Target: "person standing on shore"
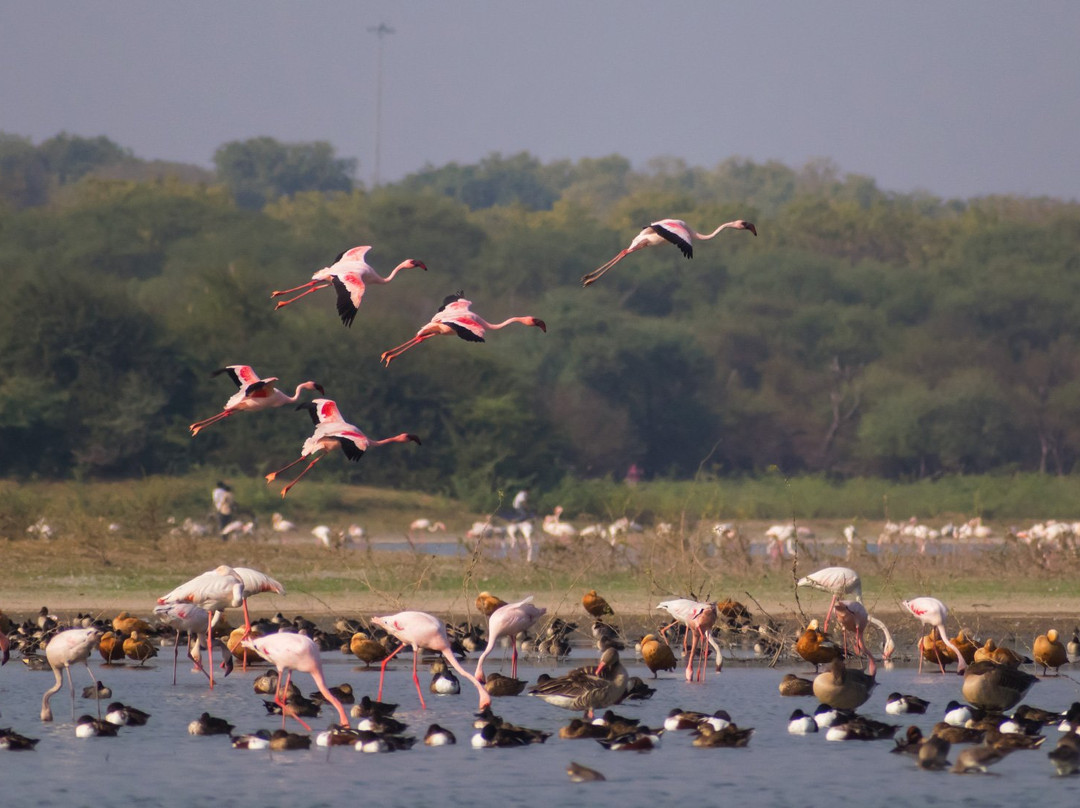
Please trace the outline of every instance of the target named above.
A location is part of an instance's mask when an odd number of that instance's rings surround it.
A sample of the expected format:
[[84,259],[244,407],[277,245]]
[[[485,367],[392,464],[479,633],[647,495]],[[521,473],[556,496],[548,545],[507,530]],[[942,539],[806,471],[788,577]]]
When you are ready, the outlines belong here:
[[224,482],[218,481],[212,493],[213,506],[218,518],[219,532],[223,540],[227,538],[225,531],[226,526],[233,521],[233,513],[235,505],[235,500],[231,488]]

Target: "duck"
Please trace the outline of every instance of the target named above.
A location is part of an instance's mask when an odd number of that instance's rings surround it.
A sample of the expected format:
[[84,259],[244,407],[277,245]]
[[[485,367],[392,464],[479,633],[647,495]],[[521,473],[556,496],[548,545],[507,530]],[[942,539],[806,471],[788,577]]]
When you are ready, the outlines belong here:
[[887,697],[886,706],[886,712],[891,715],[910,714],[924,714],[930,702],[916,696],[903,694],[897,692],[893,692]]
[[900,725],[892,725],[862,716],[856,716],[852,719],[842,724],[835,724],[826,731],[826,740],[831,741],[860,740],[865,741],[892,739]]
[[432,723],[427,730],[424,737],[424,744],[430,746],[443,746],[456,744],[456,737],[454,733],[436,723]]
[[1043,676],[1048,675],[1048,668],[1055,668],[1055,675],[1060,675],[1060,667],[1068,663],[1068,655],[1065,645],[1060,641],[1057,629],[1049,629],[1045,635],[1039,635],[1035,640],[1033,646],[1033,655],[1035,663],[1043,667]]
[[843,723],[853,718],[855,714],[853,710],[847,709],[837,709],[826,704],[820,704],[814,714],[814,719],[820,729],[826,729],[838,723]]
[[389,651],[381,643],[371,638],[366,632],[356,632],[351,638],[349,644],[350,651],[364,663],[365,667],[369,667],[375,663],[381,662],[389,655]]
[[597,739],[598,743],[609,751],[636,751],[641,752],[650,751],[659,747],[664,730],[653,730],[646,728],[639,728],[634,731],[611,737]]
[[1060,723],[1063,714],[1059,712],[1054,712],[1042,709],[1025,704],[1022,704],[1014,710],[1012,718],[1015,720],[1022,720],[1036,722],[1043,726],[1055,726]]
[[896,754],[906,754],[917,755],[919,748],[926,739],[920,729],[917,725],[909,725],[902,738],[894,739],[894,747],[889,751]]
[[[253,680],[253,689],[255,693],[265,695],[275,695],[277,692],[279,681],[277,670],[273,670],[259,676]],[[290,681],[283,697],[287,699],[296,697],[301,695],[299,688],[296,684]]]
[[[355,701],[354,691],[351,685],[347,683],[343,683],[338,686],[333,686],[328,688],[329,692],[343,704],[353,704]],[[326,698],[320,691],[315,691],[308,694],[308,698],[315,702],[326,703]]]
[[85,686],[82,691],[82,698],[87,699],[108,699],[112,698],[112,690],[99,680],[98,684]]
[[[291,714],[300,717],[318,717],[323,705],[300,695],[286,697],[285,701]],[[268,715],[282,715],[282,706],[275,701],[262,700]]]
[[957,757],[956,762],[950,771],[961,774],[975,772],[987,773],[989,766],[998,762],[1004,758],[1008,752],[999,750],[987,745],[979,745],[962,750]]
[[968,727],[960,727],[951,725],[944,722],[939,722],[932,728],[932,735],[948,740],[951,744],[972,743],[981,743],[985,734],[985,730]]
[[568,725],[560,727],[558,735],[562,739],[572,740],[577,739],[591,739],[604,738],[608,737],[609,733],[608,727],[602,724],[597,724],[577,718],[573,718]]
[[803,678],[791,673],[785,674],[779,685],[779,691],[782,696],[789,697],[798,697],[813,696],[813,681],[808,679]]
[[956,700],[950,700],[947,705],[943,719],[948,724],[961,727],[966,726],[969,722],[979,720],[985,713],[985,711],[971,706],[962,704]]
[[653,674],[653,678],[657,678],[658,671],[674,671],[678,665],[674,652],[669,644],[655,634],[647,634],[642,638],[640,645],[642,658],[645,664]]
[[0,749],[11,751],[25,751],[34,749],[39,740],[27,737],[20,734],[9,728],[0,729]]
[[245,734],[237,736],[230,736],[232,746],[237,749],[254,750],[270,749],[271,731],[264,729],[260,729],[253,733]]
[[482,591],[477,596],[475,602],[475,606],[478,611],[486,617],[490,618],[494,611],[503,606],[507,605],[507,602],[497,597],[486,591]]
[[821,702],[835,708],[855,710],[866,702],[876,686],[876,665],[872,657],[869,658],[868,673],[847,668],[838,656],[833,659],[829,670],[816,676],[813,683],[814,696]]
[[677,707],[672,709],[669,713],[664,722],[664,728],[670,731],[691,730],[696,729],[701,722],[709,717],[708,714],[702,712],[685,710]]
[[998,750],[1038,749],[1045,741],[1047,736],[1037,735],[1030,735],[1019,733],[1005,732],[993,727],[987,729],[983,741]]
[[737,748],[747,746],[754,731],[754,728],[741,728],[732,722],[721,729],[715,729],[706,721],[700,724],[694,735],[692,745],[703,748]]
[[366,753],[381,753],[397,751],[411,748],[415,742],[415,737],[391,733],[383,733],[366,730],[353,730],[352,734],[357,738],[353,745],[356,751]]
[[152,634],[154,629],[150,624],[140,618],[132,616],[127,611],[123,611],[113,619],[112,624],[113,631],[119,634],[130,634],[135,631],[138,631],[145,635]]
[[124,704],[120,702],[111,702],[106,709],[105,720],[112,724],[119,726],[142,726],[146,724],[150,718],[150,714],[138,709]]
[[1071,659],[1076,660],[1080,657],[1080,629],[1075,629],[1071,639],[1067,644],[1066,649],[1067,653]]
[[401,734],[407,729],[408,725],[388,715],[386,716],[369,716],[359,719],[356,729],[373,732],[380,734]]
[[976,652],[973,658],[974,662],[989,661],[1017,669],[1021,664],[1030,663],[1032,660],[1008,648],[997,645],[993,639],[988,639]]
[[587,592],[583,595],[582,602],[583,607],[589,614],[595,618],[602,618],[608,614],[614,614],[613,610],[609,603],[593,589]]
[[1020,670],[988,661],[974,662],[965,672],[962,692],[965,699],[974,706],[989,711],[1002,711],[1010,709],[1020,702],[1033,684],[1037,681],[1037,677]]
[[526,746],[535,743],[544,743],[551,733],[532,730],[528,730],[504,724],[486,723],[473,737],[471,743],[474,748],[490,748]]
[[1061,720],[1058,726],[1059,731],[1065,733],[1076,734],[1080,733],[1080,702],[1073,702],[1068,709],[1061,714]]
[[528,681],[507,676],[496,672],[488,674],[484,683],[485,690],[493,697],[507,697],[520,695],[523,691]]
[[818,725],[812,716],[806,714],[800,709],[794,710],[789,718],[787,733],[791,734],[802,735],[815,733],[819,731]]
[[157,656],[157,650],[148,638],[139,631],[135,630],[123,642],[122,646],[124,654],[129,658],[138,662],[141,667],[150,658]]
[[350,715],[355,718],[380,717],[388,717],[393,715],[398,706],[397,704],[375,700],[364,694],[359,703],[354,705],[350,711]]
[[603,715],[593,720],[592,724],[606,729],[609,736],[615,736],[635,731],[640,729],[640,719],[632,718],[617,714],[610,709],[605,711]]
[[627,679],[627,690],[624,701],[645,700],[649,699],[656,693],[656,688],[650,687],[639,677],[632,676]]
[[591,718],[594,710],[607,707],[619,702],[626,695],[627,672],[621,663],[617,649],[609,648],[603,652],[599,663],[595,668],[589,667],[575,669],[565,676],[551,679],[537,684],[529,690],[529,695],[537,696],[550,704],[564,709],[584,711],[587,718]]
[[921,769],[935,771],[945,770],[950,764],[947,759],[951,746],[950,742],[937,736],[930,736],[924,743],[920,744],[917,750],[917,764]]
[[106,665],[110,665],[114,663],[121,662],[125,659],[125,655],[123,645],[123,639],[116,632],[108,631],[101,636],[98,642],[98,650]]
[[567,765],[567,774],[571,781],[577,783],[587,782],[606,781],[605,776],[600,772],[573,761]]
[[795,650],[803,659],[815,666],[815,671],[819,669],[820,665],[829,664],[843,656],[841,648],[819,630],[819,624],[816,618],[811,620],[807,627],[796,642]]
[[284,729],[278,729],[271,733],[269,744],[270,749],[276,751],[280,751],[304,749],[309,749],[311,745],[311,740],[310,736],[289,732]]
[[78,718],[76,722],[76,737],[80,738],[101,737],[115,737],[118,733],[118,727],[104,720],[95,718],[89,715],[83,715]]
[[189,723],[188,728],[189,735],[218,735],[220,734],[229,735],[235,727],[234,725],[221,718],[215,717],[204,711],[199,718]]
[[1080,773],[1080,737],[1073,733],[1068,733],[1060,739],[1055,749],[1049,752],[1048,756],[1058,776],[1067,776]]

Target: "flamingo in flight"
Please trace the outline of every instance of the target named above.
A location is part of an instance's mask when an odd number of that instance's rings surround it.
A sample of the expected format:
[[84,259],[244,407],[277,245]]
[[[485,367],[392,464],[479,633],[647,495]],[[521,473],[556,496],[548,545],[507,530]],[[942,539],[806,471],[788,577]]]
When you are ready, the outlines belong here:
[[380,358],[388,367],[392,361],[409,349],[435,336],[455,334],[466,341],[484,342],[485,331],[501,329],[513,323],[537,327],[546,333],[546,325],[542,320],[531,316],[511,317],[499,323],[490,323],[469,310],[472,302],[464,298],[464,292],[460,291],[456,294],[447,296],[433,318],[417,332],[416,336],[399,346],[384,352]]
[[[297,715],[291,706],[287,705],[285,697],[289,690],[289,685],[293,670],[309,673],[323,697],[336,708],[342,727],[349,727],[349,721],[341,701],[327,688],[323,674],[320,651],[312,639],[304,635],[293,633],[276,633],[264,637],[243,639],[240,644],[247,650],[255,651],[278,669],[278,681],[273,702],[282,708],[282,725],[284,729],[286,716],[293,715],[309,732],[312,728]],[[282,673],[287,671],[283,678]]]
[[368,284],[385,284],[391,282],[399,271],[410,268],[428,269],[425,264],[415,259],[407,259],[395,267],[387,277],[382,277],[366,262],[365,257],[371,245],[354,247],[338,255],[333,264],[317,271],[312,276],[312,280],[292,289],[271,292],[272,299],[303,290],[297,297],[276,303],[276,310],[320,289],[333,285],[337,293],[337,311],[343,323],[350,327],[356,315]]
[[414,652],[413,663],[413,678],[422,707],[426,709],[417,674],[417,659],[422,648],[440,653],[455,670],[475,686],[480,696],[478,709],[482,710],[491,704],[491,697],[477,679],[462,667],[452,653],[443,621],[430,614],[417,611],[405,611],[383,617],[373,617],[372,622],[385,630],[403,643],[381,662],[379,691],[376,700],[382,700],[382,687],[386,667],[390,660],[407,645],[412,646]]
[[290,396],[275,387],[278,377],[260,378],[249,365],[233,365],[213,371],[213,377],[227,372],[239,389],[226,403],[224,409],[216,415],[190,425],[189,428],[193,437],[206,427],[238,412],[249,411],[258,411],[297,403],[303,390],[317,390],[320,394],[325,395],[325,390],[321,385],[313,381],[305,381],[297,386],[294,395]]
[[296,408],[308,410],[316,427],[312,435],[305,441],[299,458],[283,467],[264,476],[268,484],[274,481],[278,475],[312,455],[321,450],[322,454],[317,455],[300,474],[285,486],[280,493],[283,499],[290,490],[318,462],[336,448],[341,448],[348,460],[357,462],[369,448],[390,443],[400,443],[410,441],[421,444],[420,438],[415,434],[403,433],[380,440],[372,440],[362,433],[358,427],[345,421],[341,415],[335,401],[328,399],[316,399],[312,402],[301,404]]
[[628,247],[622,250],[612,259],[597,269],[582,277],[582,285],[586,287],[595,282],[616,264],[628,255],[645,248],[669,242],[675,245],[687,259],[693,258],[693,239],[706,240],[711,239],[727,228],[751,231],[756,238],[757,233],[755,225],[742,219],[722,224],[709,234],[702,234],[689,227],[685,221],[674,219],[663,219],[652,223],[641,230]]

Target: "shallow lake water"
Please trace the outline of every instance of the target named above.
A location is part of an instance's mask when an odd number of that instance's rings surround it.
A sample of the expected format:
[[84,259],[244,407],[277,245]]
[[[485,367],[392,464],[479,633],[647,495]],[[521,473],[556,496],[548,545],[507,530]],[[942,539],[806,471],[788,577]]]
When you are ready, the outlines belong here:
[[[361,754],[347,747],[269,753],[233,749],[226,736],[192,737],[186,726],[204,710],[235,723],[239,733],[280,727],[280,718],[269,717],[251,683],[266,668],[239,669],[209,692],[204,677],[180,662],[177,686],[172,686],[171,649],[145,666],[104,667],[97,658],[91,663],[95,674],[113,689],[114,698],[153,714],[146,727],[122,727],[118,738],[76,739],[67,685],[52,699],[56,722],[39,721],[41,694],[53,683],[51,672],[32,672],[14,658],[0,672],[0,724],[41,740],[34,752],[0,752],[0,804],[7,806],[175,806],[187,805],[328,806],[562,805],[572,803],[631,806],[683,803],[768,806],[879,805],[1007,805],[1037,799],[1040,805],[1076,806],[1080,800],[1080,777],[1056,778],[1045,753],[1056,744],[1058,730],[1049,727],[1043,750],[1015,752],[992,769],[994,776],[963,776],[919,771],[909,756],[889,754],[893,742],[828,742],[823,733],[799,738],[786,733],[787,717],[796,706],[812,712],[815,699],[781,697],[776,686],[785,672],[811,677],[810,665],[790,665],[774,669],[733,659],[703,684],[688,684],[679,676],[661,674],[652,700],[622,704],[617,711],[658,727],[670,709],[727,710],[739,725],[756,728],[748,749],[696,749],[687,732],[666,732],[660,748],[647,753],[607,751],[593,740],[559,740],[557,730],[575,715],[528,696],[495,699],[494,710],[511,722],[556,733],[545,744],[511,749],[472,749],[469,743],[478,694],[466,682],[457,697],[428,694],[429,673],[420,675],[429,709],[421,710],[411,678],[408,651],[388,669],[383,699],[400,703],[397,715],[419,739],[412,750],[386,754]],[[906,727],[913,722],[928,733],[950,699],[960,699],[960,677],[907,667],[879,669],[877,690],[860,713]],[[351,683],[357,695],[376,695],[379,670],[364,671],[353,657],[330,651],[322,659],[329,684]],[[1080,698],[1077,665],[1066,667],[1067,676],[1039,680],[1025,703],[1059,711]],[[885,698],[894,690],[919,695],[932,701],[926,716],[887,716]],[[594,661],[595,651],[576,649],[568,662],[558,665],[519,664],[519,676],[529,678]],[[435,721],[457,733],[458,745],[432,749],[422,744],[423,733]],[[571,760],[603,772],[606,782],[573,784],[564,771]],[[89,677],[84,667],[75,670],[76,715],[95,712],[95,702],[80,698]],[[649,676],[629,650],[623,658],[631,674]],[[334,714],[324,710],[322,718],[308,719],[314,730],[327,728]],[[304,693],[315,690],[309,676],[299,673],[295,679]],[[498,660],[487,670],[510,670]],[[303,730],[290,719],[291,731]]]

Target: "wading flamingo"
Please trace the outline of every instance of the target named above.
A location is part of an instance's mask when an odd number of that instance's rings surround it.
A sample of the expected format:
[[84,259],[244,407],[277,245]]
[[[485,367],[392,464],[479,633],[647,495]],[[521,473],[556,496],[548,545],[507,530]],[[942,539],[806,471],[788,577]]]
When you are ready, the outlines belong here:
[[365,256],[372,246],[358,246],[338,255],[333,264],[313,273],[311,281],[291,289],[271,292],[272,298],[304,290],[294,298],[276,303],[276,310],[320,289],[333,285],[337,293],[337,311],[345,326],[351,326],[363,298],[367,284],[385,284],[391,282],[399,271],[409,268],[420,268],[427,271],[426,265],[416,259],[407,259],[395,267],[387,277],[379,276],[372,267],[366,263]]
[[278,475],[301,462],[306,458],[321,451],[293,480],[283,487],[281,494],[283,499],[292,487],[322,459],[335,449],[341,448],[347,459],[354,462],[358,461],[370,447],[412,441],[420,445],[420,439],[416,434],[404,433],[380,440],[372,440],[362,433],[358,427],[343,420],[334,401],[327,399],[316,399],[312,402],[299,405],[298,409],[308,409],[316,428],[313,433],[304,443],[298,459],[277,470],[265,475],[267,483],[273,482]]
[[[655,608],[667,611],[674,621],[659,630],[666,642],[666,631],[678,623],[687,627],[687,635],[695,644],[699,637],[703,643],[707,641],[716,652],[716,671],[721,672],[723,661],[721,648],[711,632],[703,629],[703,617],[707,621],[706,607],[712,607],[714,623],[716,611],[714,604],[683,598],[660,602]],[[687,668],[687,680],[689,681],[692,674],[693,652],[691,652]],[[687,636],[684,636],[684,654],[687,650]],[[697,622],[697,628],[691,626],[692,622]]]
[[517,678],[517,636],[530,628],[546,612],[546,608],[532,606],[533,595],[521,601],[501,606],[490,614],[488,628],[489,640],[487,646],[479,658],[474,676],[483,684],[486,680],[483,670],[483,663],[493,650],[501,637],[509,637],[512,649],[512,667],[511,676]]
[[452,667],[475,686],[480,696],[478,709],[482,710],[491,704],[491,697],[477,679],[460,665],[451,651],[444,623],[433,615],[417,611],[405,611],[392,615],[372,618],[372,622],[385,630],[403,643],[381,662],[379,691],[376,700],[382,700],[382,689],[385,669],[389,661],[407,645],[413,647],[413,678],[422,707],[426,709],[417,674],[417,661],[421,648],[441,653]]
[[189,429],[193,437],[206,427],[239,412],[249,411],[253,412],[297,403],[303,390],[317,390],[320,394],[325,395],[324,387],[313,381],[306,381],[298,385],[292,397],[276,388],[274,383],[278,381],[277,377],[260,378],[249,365],[232,365],[212,372],[213,377],[227,372],[239,389],[226,403],[223,410],[216,415],[190,425]]
[[[90,669],[88,658],[102,635],[101,631],[95,628],[74,628],[59,632],[48,643],[45,650],[46,658],[55,676],[55,685],[43,694],[40,718],[46,722],[54,720],[50,704],[51,697],[61,689],[63,680],[62,670],[66,670],[71,693],[72,713],[72,721],[75,717],[75,697],[70,665],[80,662],[84,664],[94,683],[95,690],[100,689],[98,681]],[[98,698],[98,715],[100,720],[100,698]]]
[[[957,657],[957,673],[962,674],[967,666],[964,656],[948,636],[944,627],[944,623],[948,615],[948,610],[944,603],[933,597],[920,597],[910,600],[902,601],[902,605],[925,625],[931,626],[931,635],[935,626],[944,643]],[[935,650],[942,675],[946,672],[935,645]],[[919,671],[921,674],[922,660],[921,647],[916,647],[919,658]]]
[[[201,663],[198,650],[199,633],[204,626],[217,622],[204,609],[191,603],[174,602],[156,605],[154,612],[163,622],[176,629],[176,641],[174,645],[173,683],[175,686],[180,635],[185,632],[188,636],[188,646],[187,655],[192,661],[197,669],[209,678],[209,674]],[[227,658],[231,665],[231,654]]]
[[751,231],[755,237],[757,234],[755,225],[740,219],[722,224],[709,234],[698,233],[688,226],[685,221],[674,219],[664,219],[652,223],[641,230],[628,247],[622,250],[612,259],[597,269],[582,277],[582,285],[586,287],[596,281],[616,264],[628,255],[645,248],[669,242],[675,245],[687,259],[693,258],[693,239],[706,240],[711,239],[727,228]]
[[388,366],[395,359],[409,349],[435,336],[455,334],[466,341],[484,342],[485,331],[501,329],[513,323],[537,327],[546,333],[546,324],[540,319],[530,316],[511,317],[499,323],[491,323],[470,311],[472,303],[463,297],[463,291],[456,294],[447,296],[431,321],[420,329],[412,339],[382,354],[381,359]]
[[173,603],[191,603],[198,606],[207,613],[207,643],[208,663],[207,667],[210,689],[214,687],[213,670],[213,635],[214,613],[229,607],[243,607],[246,631],[250,632],[250,619],[248,613],[243,579],[232,567],[221,565],[215,569],[202,574],[179,586],[166,595],[158,599],[158,606]]
[[854,600],[861,603],[862,599],[861,580],[857,572],[848,567],[836,566],[824,568],[799,579],[796,585],[799,587],[808,586],[814,589],[831,593],[832,598],[823,623],[822,630],[827,633],[829,620],[837,602],[842,595],[853,595]]
[[314,641],[307,636],[293,633],[277,633],[263,637],[243,639],[240,644],[247,650],[253,650],[277,668],[278,680],[273,702],[282,708],[282,727],[290,714],[310,732],[311,727],[299,717],[287,703],[284,694],[288,693],[291,676],[294,670],[310,674],[323,697],[337,709],[341,727],[349,727],[349,721],[341,701],[327,688],[323,674],[320,651]]

